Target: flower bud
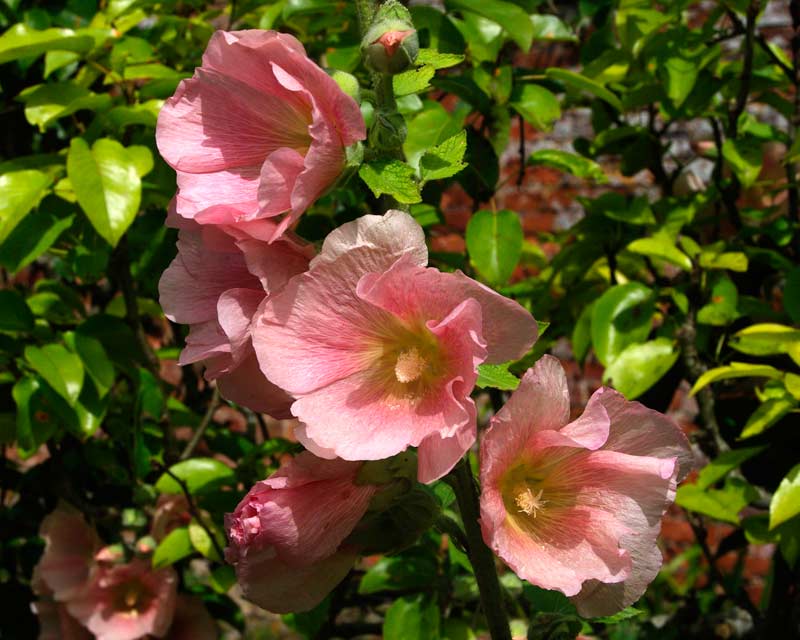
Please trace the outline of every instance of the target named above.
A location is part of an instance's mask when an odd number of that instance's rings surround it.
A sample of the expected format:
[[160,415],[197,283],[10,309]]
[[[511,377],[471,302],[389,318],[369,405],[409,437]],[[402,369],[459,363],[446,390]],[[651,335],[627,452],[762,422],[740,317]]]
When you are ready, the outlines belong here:
[[419,49],[419,42],[417,33],[413,25],[410,14],[404,6],[394,0],[390,0],[379,7],[371,26],[362,40],[362,50],[367,66],[374,71],[387,74],[397,74],[409,68],[415,62]]
[[375,120],[369,132],[369,143],[372,148],[377,149],[392,149],[401,146],[406,138],[407,128],[405,120],[401,114],[397,113],[388,113],[384,111],[378,111],[375,115]]
[[352,74],[339,70],[335,70],[330,75],[344,93],[354,99],[359,104],[361,100],[359,82]]

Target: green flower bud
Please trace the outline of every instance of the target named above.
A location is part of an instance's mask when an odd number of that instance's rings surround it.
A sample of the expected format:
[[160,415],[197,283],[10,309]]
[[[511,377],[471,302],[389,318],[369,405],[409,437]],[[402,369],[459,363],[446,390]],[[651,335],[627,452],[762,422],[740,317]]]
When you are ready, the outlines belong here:
[[393,149],[401,146],[406,138],[407,129],[405,120],[401,114],[394,112],[377,111],[375,115],[375,119],[369,133],[369,143],[370,147],[378,150],[385,149]]
[[374,71],[386,74],[397,74],[411,67],[416,59],[419,49],[419,40],[408,10],[401,4],[395,0],[390,0],[380,6],[369,29],[362,40],[361,46],[367,66]]
[[353,98],[357,103],[361,103],[360,88],[358,80],[353,75],[343,71],[338,70],[334,70],[330,75],[344,93]]

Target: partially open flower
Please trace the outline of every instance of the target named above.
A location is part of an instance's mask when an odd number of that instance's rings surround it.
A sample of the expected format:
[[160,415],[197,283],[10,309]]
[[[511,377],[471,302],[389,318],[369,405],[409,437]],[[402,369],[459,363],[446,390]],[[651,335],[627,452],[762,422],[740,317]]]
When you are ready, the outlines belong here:
[[358,104],[341,90],[333,79],[308,58],[302,44],[291,35],[271,31],[249,30],[232,32],[218,31],[213,35],[204,54],[202,64],[191,79],[184,80],[160,112],[156,134],[159,151],[178,174],[177,214],[203,223],[226,224],[284,215],[278,226],[273,230],[272,238],[278,237],[337,179],[345,164],[345,148],[365,138],[365,126]]
[[95,553],[99,550],[102,544],[97,532],[86,521],[81,512],[65,502],[60,502],[54,511],[45,517],[40,526],[40,536],[44,539],[46,544],[44,552],[35,570],[37,578],[45,585],[48,593],[57,601],[64,601],[74,596],[84,588],[93,566]]
[[304,451],[267,479],[255,485],[236,508],[235,512],[225,517],[229,543],[225,558],[236,567],[237,577],[246,597],[265,609],[280,613],[309,610],[314,607],[342,580],[352,567],[358,555],[358,548],[343,543],[364,515],[379,486],[371,484],[357,484],[357,476],[362,463],[339,460],[324,460]]
[[493,420],[481,444],[481,523],[484,540],[520,577],[546,589],[556,589],[571,597],[582,616],[609,615],[635,602],[658,573],[662,559],[656,543],[662,514],[674,499],[677,482],[685,476],[692,464],[688,442],[677,426],[666,417],[635,402],[629,402],[613,390],[602,388],[592,396],[582,417],[569,424],[569,398],[564,371],[556,358],[545,356],[524,376],[519,387]]
[[144,636],[164,637],[172,623],[176,602],[177,576],[172,568],[152,569],[149,560],[135,559],[126,564],[100,565],[93,571],[91,579],[82,592],[66,603],[68,612],[95,635],[100,640],[135,640]]
[[201,225],[172,216],[168,221],[179,224],[178,255],[162,276],[159,285],[160,301],[167,317],[176,322],[189,324],[191,328],[179,361],[182,365],[202,361],[206,366],[205,377],[209,380],[216,380],[223,396],[252,410],[269,414],[276,418],[289,417],[288,408],[291,403],[289,396],[270,382],[259,370],[250,337],[250,322],[260,304],[271,294],[281,289],[290,277],[306,269],[313,249],[288,235],[271,244],[267,241],[271,236],[275,225],[268,221],[257,221],[234,226]]
[[331,232],[307,272],[291,279],[282,292],[266,300],[261,316],[254,319],[253,340],[261,368],[268,378],[297,398],[290,410],[305,424],[295,432],[299,440],[318,456],[351,460],[378,460],[394,455],[413,445],[419,447],[419,480],[428,483],[447,473],[476,438],[476,410],[470,395],[476,380],[478,363],[501,363],[522,356],[534,342],[538,328],[532,316],[517,304],[460,273],[444,273],[428,267],[423,231],[409,214],[392,210],[384,216],[366,215]]

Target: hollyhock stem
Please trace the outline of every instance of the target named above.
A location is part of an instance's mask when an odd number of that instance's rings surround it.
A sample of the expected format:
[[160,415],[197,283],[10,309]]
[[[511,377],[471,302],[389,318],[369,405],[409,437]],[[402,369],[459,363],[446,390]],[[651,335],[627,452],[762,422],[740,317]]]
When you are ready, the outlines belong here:
[[486,616],[492,640],[511,640],[510,630],[494,559],[492,552],[484,543],[479,522],[479,498],[475,479],[469,466],[468,458],[464,458],[450,474],[448,479],[454,489],[462,518],[468,545],[467,550],[476,578],[479,589],[481,602]]

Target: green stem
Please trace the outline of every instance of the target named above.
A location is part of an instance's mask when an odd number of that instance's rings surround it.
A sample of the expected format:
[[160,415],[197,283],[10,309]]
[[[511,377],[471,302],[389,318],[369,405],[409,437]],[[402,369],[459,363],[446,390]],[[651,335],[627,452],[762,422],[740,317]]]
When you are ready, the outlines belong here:
[[359,29],[362,37],[364,36],[370,25],[375,11],[375,0],[355,0],[356,8],[359,25]]
[[448,479],[454,488],[467,539],[467,551],[474,570],[480,594],[481,604],[486,616],[492,640],[511,640],[510,630],[494,559],[492,552],[484,543],[479,523],[479,498],[476,483],[466,457],[456,467],[451,473]]

